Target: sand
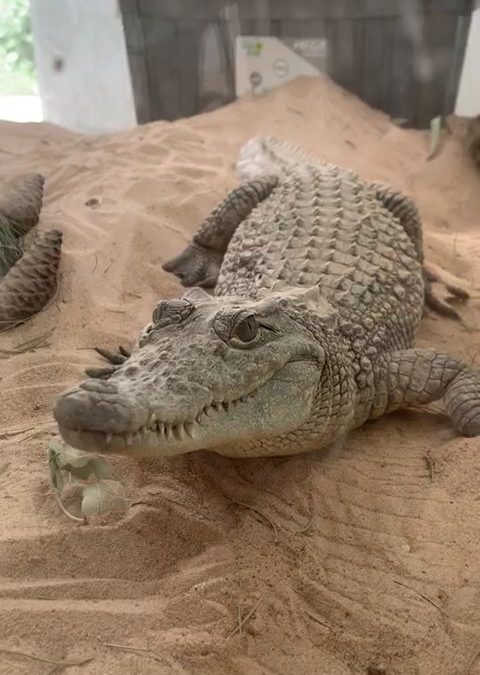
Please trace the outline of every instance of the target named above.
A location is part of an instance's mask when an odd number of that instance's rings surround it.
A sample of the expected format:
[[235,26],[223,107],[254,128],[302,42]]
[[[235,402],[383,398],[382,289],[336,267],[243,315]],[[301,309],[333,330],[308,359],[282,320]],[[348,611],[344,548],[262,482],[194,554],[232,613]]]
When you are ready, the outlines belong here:
[[[1,178],[34,169],[48,177],[40,229],[58,228],[65,232],[60,291],[54,304],[28,324],[0,337],[3,351],[54,330],[33,353],[0,354],[0,649],[20,651],[55,661],[93,659],[64,671],[72,674],[193,673],[214,675],[309,674],[386,673],[390,674],[480,674],[480,481],[479,440],[456,437],[445,416],[417,410],[391,415],[352,434],[342,448],[279,460],[233,460],[202,452],[164,462],[113,461],[117,478],[125,484],[131,504],[126,515],[105,525],[78,526],[61,516],[49,492],[45,459],[47,445],[56,435],[51,413],[53,396],[80,379],[84,368],[101,362],[87,347],[132,344],[159,297],[176,296],[181,288],[159,265],[182,248],[204,215],[236,184],[233,165],[242,142],[257,132],[272,133],[332,161],[354,168],[365,178],[383,180],[411,194],[417,201],[425,222],[427,257],[460,278],[473,297],[463,314],[467,327],[429,315],[423,323],[417,344],[446,349],[472,363],[480,349],[480,228],[480,177],[464,147],[464,122],[455,119],[437,157],[428,162],[428,133],[402,129],[325,79],[299,79],[272,93],[187,120],[153,123],[128,132],[93,138],[73,134],[48,125],[0,123]],[[0,651],[0,673],[54,673],[54,665]],[[435,472],[429,471],[426,457],[435,461]]]

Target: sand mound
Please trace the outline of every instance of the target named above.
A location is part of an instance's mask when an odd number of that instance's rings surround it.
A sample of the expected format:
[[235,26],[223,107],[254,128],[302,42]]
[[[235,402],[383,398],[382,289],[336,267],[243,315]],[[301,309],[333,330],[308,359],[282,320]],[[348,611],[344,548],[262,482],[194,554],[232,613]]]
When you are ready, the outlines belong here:
[[[277,135],[325,158],[356,169],[364,178],[384,180],[408,192],[417,200],[425,221],[427,257],[462,279],[474,297],[464,315],[469,326],[479,326],[480,182],[464,147],[462,122],[456,121],[439,155],[429,162],[427,133],[403,130],[325,79],[300,79],[260,99],[241,101],[212,113],[173,123],[155,123],[127,132],[92,139],[43,125],[0,124],[0,177],[28,171],[44,172],[48,180],[40,227],[64,231],[61,289],[55,304],[26,325],[0,337],[0,501],[0,647],[58,660],[94,659],[67,672],[76,673],[309,674],[365,673],[368,667],[384,667],[389,674],[480,674],[480,586],[480,482],[479,441],[457,438],[443,416],[415,411],[393,415],[354,433],[343,449],[278,460],[232,460],[202,453],[166,462],[115,461],[116,475],[126,484],[132,504],[125,518],[105,526],[78,527],[61,517],[48,491],[44,450],[56,432],[51,413],[53,396],[82,377],[83,368],[99,362],[86,347],[130,343],[147,320],[157,299],[179,293],[177,282],[161,270],[160,263],[180,250],[204,215],[236,184],[233,167],[240,145],[257,131]],[[446,320],[427,318],[417,343],[446,349],[472,362],[480,348],[480,334]],[[48,673],[53,666],[0,651],[0,673]],[[44,335],[34,352],[15,353],[18,344]],[[428,469],[426,457],[435,461],[435,472]]]

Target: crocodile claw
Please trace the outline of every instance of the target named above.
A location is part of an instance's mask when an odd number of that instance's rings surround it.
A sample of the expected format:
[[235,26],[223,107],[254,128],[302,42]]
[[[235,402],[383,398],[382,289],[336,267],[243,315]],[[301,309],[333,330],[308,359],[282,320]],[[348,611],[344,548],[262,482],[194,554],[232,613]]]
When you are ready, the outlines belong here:
[[131,354],[128,350],[121,346],[120,346],[117,352],[112,350],[108,350],[100,347],[96,347],[94,348],[96,352],[110,363],[115,366],[122,365],[129,357],[130,359]]

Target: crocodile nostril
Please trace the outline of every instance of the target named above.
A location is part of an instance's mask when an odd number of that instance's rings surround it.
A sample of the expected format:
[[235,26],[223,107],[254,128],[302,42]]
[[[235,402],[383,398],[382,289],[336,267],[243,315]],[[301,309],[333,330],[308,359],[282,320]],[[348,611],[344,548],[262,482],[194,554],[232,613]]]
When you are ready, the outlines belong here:
[[[109,388],[108,392],[90,388],[90,382],[86,381],[82,387],[58,397],[54,407],[54,416],[58,424],[62,427],[80,430],[122,433],[137,430],[144,422],[147,415],[141,411],[139,415],[131,407],[128,402],[120,397]],[[95,381],[95,385],[100,384]]]

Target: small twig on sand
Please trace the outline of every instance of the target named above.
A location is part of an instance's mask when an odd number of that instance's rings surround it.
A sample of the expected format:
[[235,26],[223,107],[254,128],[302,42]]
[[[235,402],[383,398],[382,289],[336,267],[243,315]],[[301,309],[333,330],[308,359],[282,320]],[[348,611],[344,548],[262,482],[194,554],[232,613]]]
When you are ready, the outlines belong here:
[[313,517],[311,517],[308,521],[303,527],[299,529],[294,531],[296,535],[297,534],[304,534],[302,535],[310,536],[312,532],[311,531],[311,530],[313,526]]
[[83,665],[89,662],[93,661],[94,657],[89,657],[85,659],[68,661],[66,660],[58,661],[51,659],[20,651],[8,649],[0,647],[0,652],[14,656],[18,656],[31,659],[40,662],[59,667],[70,667]]
[[274,521],[265,513],[256,507],[246,503],[236,500],[232,500],[232,502],[243,507],[248,509],[256,513],[261,516],[264,520],[268,522],[272,528],[274,535],[274,543],[277,543],[278,539],[278,527]]
[[261,596],[253,607],[252,607],[244,617],[240,617],[237,626],[227,635],[226,640],[230,639],[232,637],[237,633],[241,633],[243,628],[246,624],[254,615],[262,599]]
[[153,658],[158,661],[165,661],[165,659],[159,654],[150,648],[144,647],[137,647],[126,645],[117,644],[111,643],[104,643],[105,646],[110,648],[141,653],[145,654]]
[[13,436],[19,435],[27,432],[32,431],[36,428],[34,427],[28,427],[23,429],[15,430],[8,430],[1,433],[0,434],[0,440],[4,440]]
[[[158,501],[139,500],[132,502],[130,504],[131,507],[143,505],[157,510],[164,508],[164,504],[159,504]],[[178,500],[168,497],[161,493],[157,494],[161,499],[173,504],[184,509],[189,506],[182,502]]]
[[331,631],[331,627],[314,613],[308,610],[305,610],[305,613],[314,621],[327,628]]
[[436,461],[434,457],[432,457],[430,450],[423,456],[430,478],[430,481],[434,483],[436,471]]
[[104,276],[110,269],[113,264],[114,261],[113,258],[110,261],[110,262],[104,270],[103,272]]
[[398,585],[400,585],[410,590],[415,593],[427,602],[433,606],[444,615],[447,615],[447,612],[430,598],[412,587],[398,580],[392,580]]

